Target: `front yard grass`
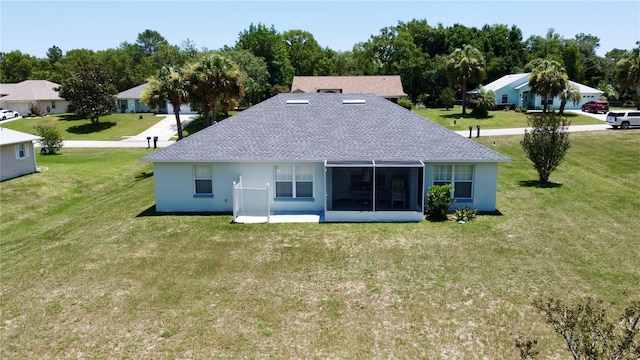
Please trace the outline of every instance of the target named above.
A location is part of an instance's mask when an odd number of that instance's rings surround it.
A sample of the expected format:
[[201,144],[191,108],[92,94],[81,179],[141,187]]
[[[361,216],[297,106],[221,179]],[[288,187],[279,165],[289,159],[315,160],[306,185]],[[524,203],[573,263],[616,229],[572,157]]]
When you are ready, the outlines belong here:
[[162,119],[162,117],[150,113],[136,114],[129,114],[116,113],[109,115],[100,117],[98,124],[92,124],[90,120],[86,119],[82,119],[72,114],[51,115],[46,117],[28,118],[2,123],[1,126],[15,130],[33,134],[35,134],[34,126],[42,123],[47,124],[53,124],[61,133],[64,140],[122,140],[127,137],[138,135]]
[[[488,118],[477,119],[470,116],[471,109],[467,109],[467,114],[463,117],[461,106],[456,106],[447,110],[443,108],[413,108],[413,112],[431,120],[434,122],[451,130],[458,131],[467,130],[470,125],[475,130],[478,124],[483,129],[522,128],[527,127],[527,114],[514,111],[489,111]],[[604,122],[590,116],[566,111],[564,113],[573,125],[603,124]]]
[[138,161],[149,149],[63,149],[60,155],[36,157],[43,172],[3,182],[0,187],[1,211],[0,358],[124,358],[147,359],[192,358],[340,358],[517,359],[514,338],[518,335],[539,340],[540,358],[570,358],[561,340],[530,305],[540,295],[568,299],[590,295],[622,309],[630,297],[638,297],[640,278],[638,233],[640,136],[636,130],[571,134],[572,146],[565,161],[551,177],[554,187],[536,188],[536,173],[519,146],[520,137],[482,137],[479,141],[514,159],[499,166],[498,214],[483,215],[471,222],[359,224],[277,224],[243,225],[230,224],[231,216],[200,214],[155,214],[152,166]]

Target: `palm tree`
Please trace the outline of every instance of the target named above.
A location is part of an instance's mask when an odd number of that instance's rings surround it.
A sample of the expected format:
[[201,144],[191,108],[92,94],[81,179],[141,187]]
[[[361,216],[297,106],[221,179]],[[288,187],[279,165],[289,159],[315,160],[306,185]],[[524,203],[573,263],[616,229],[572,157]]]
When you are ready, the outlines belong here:
[[483,86],[479,86],[475,94],[472,95],[469,102],[474,106],[472,113],[472,115],[481,118],[485,118],[488,114],[488,110],[495,108],[496,104],[496,96],[494,91],[485,89]]
[[210,53],[194,63],[186,70],[187,76],[190,86],[192,97],[195,103],[201,105],[203,109],[205,120],[205,127],[211,124],[209,116],[213,111],[213,123],[216,123],[218,107],[221,102],[226,103],[241,99],[244,95],[244,86],[242,82],[241,72],[237,66],[223,55],[218,53]]
[[462,113],[466,114],[466,104],[465,104],[467,88],[468,84],[480,83],[486,77],[485,66],[485,61],[484,57],[480,51],[471,45],[465,45],[462,49],[458,48],[446,58],[445,70],[449,78],[454,84],[459,85],[462,91],[462,103],[463,109]]
[[640,108],[640,49],[635,51],[635,54],[628,54],[616,63],[616,78],[621,87],[627,88],[633,90],[635,89],[638,97],[638,101],[637,107]]
[[562,115],[565,107],[568,101],[571,101],[575,105],[579,103],[581,99],[581,94],[579,89],[577,85],[573,84],[574,83],[567,82],[567,86],[565,88],[560,94],[561,103],[559,110],[559,114]]
[[178,137],[179,140],[183,138],[183,132],[179,113],[181,105],[187,103],[189,98],[189,94],[183,71],[179,68],[165,66],[159,70],[158,74],[149,79],[150,84],[143,92],[140,101],[150,107],[162,107],[166,105],[167,101],[172,105],[176,121]]
[[548,101],[548,97],[555,97],[563,91],[567,85],[568,81],[568,77],[566,71],[558,61],[545,59],[539,62],[538,65],[533,68],[528,82],[532,92],[541,95],[543,102],[543,113],[547,113]]

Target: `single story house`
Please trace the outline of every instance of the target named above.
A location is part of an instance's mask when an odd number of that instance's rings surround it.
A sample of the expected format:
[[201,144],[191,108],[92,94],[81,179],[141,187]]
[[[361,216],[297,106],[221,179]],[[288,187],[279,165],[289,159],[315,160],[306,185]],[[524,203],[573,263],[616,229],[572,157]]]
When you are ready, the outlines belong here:
[[60,97],[57,89],[60,85],[51,81],[43,80],[26,80],[19,83],[0,84],[0,108],[16,111],[21,114],[28,114],[32,112],[32,107],[37,107],[41,114],[56,114],[68,112],[69,102]]
[[[152,112],[152,109],[140,102],[143,91],[151,84],[148,82],[116,94],[117,108],[120,113],[131,113]],[[158,109],[159,113],[170,114],[174,114],[173,107],[168,101],[167,105]],[[189,104],[183,104],[180,108],[180,114],[193,114],[197,112],[192,110]]]
[[273,214],[316,214],[321,221],[346,222],[422,221],[428,188],[434,184],[452,183],[457,206],[470,206],[482,211],[495,211],[498,163],[511,161],[507,157],[472,140],[455,133],[391,102],[371,94],[282,93],[141,159],[153,163],[157,212],[233,212],[235,222],[242,222],[257,218],[268,221]]
[[[485,90],[491,90],[495,92],[496,96],[496,105],[501,106],[508,105],[530,109],[542,109],[544,106],[542,96],[531,92],[531,88],[528,84],[530,73],[514,74],[506,75],[488,84],[483,86]],[[570,101],[565,105],[565,109],[580,109],[583,104],[589,101],[595,100],[599,100],[604,92],[576,82],[569,81],[569,83],[577,86],[581,94],[581,100],[575,104]],[[554,97],[549,97],[547,105],[549,109],[559,109],[561,102],[559,95]]]
[[399,75],[385,75],[381,76],[294,76],[291,87],[291,93],[372,93],[379,96],[396,103],[399,99],[407,96],[403,89],[401,79]]
[[21,132],[10,129],[0,127],[0,181],[2,181],[24,175],[36,172],[37,169],[33,141],[42,139],[34,135]]

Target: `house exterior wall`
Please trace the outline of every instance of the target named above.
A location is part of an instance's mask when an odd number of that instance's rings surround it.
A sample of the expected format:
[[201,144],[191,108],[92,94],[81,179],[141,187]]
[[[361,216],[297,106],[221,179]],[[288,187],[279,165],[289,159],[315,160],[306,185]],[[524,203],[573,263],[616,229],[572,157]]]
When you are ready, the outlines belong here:
[[[456,200],[452,207],[454,209],[466,206],[475,208],[480,211],[496,211],[497,182],[498,168],[498,163],[454,164],[447,164],[442,165],[474,165],[472,192],[473,198],[469,200],[465,199]],[[427,203],[428,190],[434,183],[434,164],[425,164],[425,207]]]
[[[162,212],[233,212],[233,181],[237,182],[242,177],[243,188],[265,188],[269,182],[269,205],[271,213],[294,212],[322,213],[324,210],[325,178],[323,163],[314,164],[313,199],[275,199],[274,182],[274,166],[281,163],[212,163],[213,181],[213,196],[194,196],[193,163],[154,163],[154,178],[156,201],[156,210]],[[498,168],[496,163],[467,164],[474,165],[472,200],[458,200],[451,209],[464,206],[474,207],[480,211],[494,211],[496,207],[497,174]],[[424,177],[425,191],[425,207],[428,188],[433,185],[433,164],[426,164]],[[403,214],[399,212],[394,214],[377,214],[380,218],[374,221],[399,221],[398,216],[422,216],[411,213]],[[327,218],[328,221],[348,221],[349,212],[333,212],[338,218]],[[329,185],[327,192],[330,196],[332,192]]]
[[322,163],[314,164],[313,199],[274,199],[274,163],[212,163],[213,181],[213,197],[199,196],[194,196],[193,163],[154,163],[154,177],[156,200],[156,210],[160,212],[233,212],[233,182],[238,182],[241,176],[243,186],[249,188],[265,188],[267,183],[270,184],[269,203],[271,212],[321,212],[324,208],[324,168]]
[[[69,102],[65,100],[41,100],[34,102],[42,114],[57,114],[69,112],[68,111]],[[0,106],[4,109],[8,109],[13,111],[17,111],[20,115],[29,114],[31,113],[31,101],[1,101]],[[49,110],[47,113],[47,109]]]
[[16,144],[4,145],[0,146],[0,181],[2,181],[24,175],[36,172],[37,171],[34,151],[34,147],[32,142],[26,142],[22,144],[25,144],[29,150],[29,155],[23,159],[17,159],[15,149]]

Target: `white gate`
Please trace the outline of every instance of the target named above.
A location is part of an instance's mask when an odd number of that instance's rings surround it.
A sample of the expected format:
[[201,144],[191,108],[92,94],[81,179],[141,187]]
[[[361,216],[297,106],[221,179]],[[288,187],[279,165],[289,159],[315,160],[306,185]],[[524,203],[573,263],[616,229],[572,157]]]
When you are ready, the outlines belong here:
[[244,187],[242,183],[242,177],[239,177],[239,182],[233,182],[233,221],[237,223],[251,223],[268,222],[270,213],[269,196],[269,184],[267,183],[265,188],[252,188]]

